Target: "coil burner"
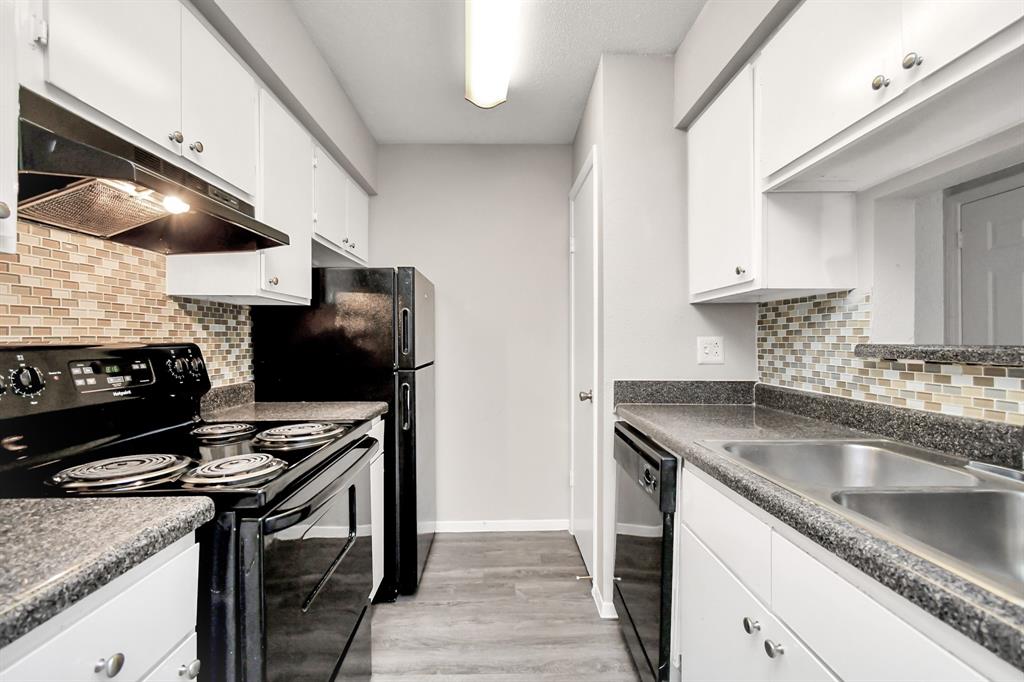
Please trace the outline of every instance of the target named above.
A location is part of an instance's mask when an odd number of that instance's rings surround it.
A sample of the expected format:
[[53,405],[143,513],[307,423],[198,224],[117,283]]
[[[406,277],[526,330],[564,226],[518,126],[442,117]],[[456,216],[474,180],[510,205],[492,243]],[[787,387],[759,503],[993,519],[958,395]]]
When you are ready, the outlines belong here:
[[263,453],[248,453],[219,459],[199,465],[180,477],[179,481],[185,488],[243,487],[256,485],[267,482],[280,474],[287,465],[285,461]]
[[225,442],[250,436],[257,430],[253,425],[244,423],[213,423],[197,427],[189,433],[205,443],[214,443]]
[[81,492],[122,490],[144,488],[175,480],[194,461],[186,457],[168,454],[145,454],[104,459],[62,470],[51,478],[52,483],[64,489]]
[[264,450],[289,450],[308,447],[326,443],[336,438],[345,431],[345,425],[331,422],[310,422],[284,425],[265,430],[259,433],[254,440],[254,446]]

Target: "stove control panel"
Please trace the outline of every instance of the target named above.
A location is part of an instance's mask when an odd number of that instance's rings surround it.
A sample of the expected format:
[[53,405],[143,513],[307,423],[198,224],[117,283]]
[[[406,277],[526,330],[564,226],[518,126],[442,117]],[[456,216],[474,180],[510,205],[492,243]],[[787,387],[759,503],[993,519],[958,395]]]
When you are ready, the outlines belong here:
[[69,372],[71,380],[80,393],[113,390],[150,384],[154,382],[154,375],[149,359],[143,356],[126,356],[119,358],[115,357],[98,360],[76,360],[69,363]]

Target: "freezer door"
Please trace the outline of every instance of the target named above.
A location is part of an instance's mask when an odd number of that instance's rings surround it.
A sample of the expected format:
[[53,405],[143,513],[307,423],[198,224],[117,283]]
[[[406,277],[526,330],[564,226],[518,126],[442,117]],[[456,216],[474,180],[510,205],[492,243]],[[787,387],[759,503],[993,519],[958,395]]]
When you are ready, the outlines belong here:
[[433,364],[414,371],[399,372],[399,388],[397,417],[400,509],[399,528],[399,592],[406,595],[415,593],[433,541],[437,517],[436,508],[435,394],[435,372]]
[[399,267],[397,271],[398,289],[398,335],[397,342],[398,368],[402,370],[412,370],[432,363],[435,359],[434,287],[431,281],[415,268],[407,267]]

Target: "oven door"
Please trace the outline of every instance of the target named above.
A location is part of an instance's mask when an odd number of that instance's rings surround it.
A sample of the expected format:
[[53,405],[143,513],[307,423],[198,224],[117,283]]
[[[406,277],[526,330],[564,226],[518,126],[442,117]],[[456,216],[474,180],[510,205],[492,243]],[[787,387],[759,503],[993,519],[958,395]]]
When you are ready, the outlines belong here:
[[263,679],[273,682],[325,682],[329,680],[369,680],[371,675],[369,598],[372,587],[371,522],[368,512],[371,482],[369,463],[379,446],[374,439],[366,439],[262,519],[262,608],[264,667]]
[[673,527],[677,460],[620,423],[615,430],[614,457],[617,463],[616,498],[616,539],[613,600],[624,637],[642,679],[648,681],[668,680],[670,669],[671,592]]

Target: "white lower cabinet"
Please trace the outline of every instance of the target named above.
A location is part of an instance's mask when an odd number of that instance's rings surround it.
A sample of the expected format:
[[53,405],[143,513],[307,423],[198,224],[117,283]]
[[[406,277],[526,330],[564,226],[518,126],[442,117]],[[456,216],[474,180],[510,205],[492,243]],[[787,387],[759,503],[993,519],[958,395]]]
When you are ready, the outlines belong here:
[[862,582],[843,576],[781,534],[796,532],[686,467],[682,474],[675,617],[681,680],[847,680],[861,682],[972,681],[988,679],[1020,679],[1019,671],[1009,672],[1005,662],[895,595],[889,600],[888,591],[866,575],[851,571]]
[[835,676],[784,626],[769,611],[690,531],[684,528],[681,537],[680,597],[682,601],[681,618],[682,680],[711,681],[837,680]]
[[201,671],[200,661],[197,657],[197,635],[193,633],[146,677],[143,682],[180,682],[197,679]]
[[[194,634],[196,626],[199,546],[193,542],[179,541],[6,647],[0,651],[0,682],[80,682],[105,680],[115,677],[119,680],[188,680],[187,669],[196,659]],[[172,665],[169,655],[174,659],[174,677],[164,676],[163,671]],[[187,674],[177,675],[183,664]],[[146,573],[140,580],[134,572]],[[184,641],[187,650],[179,649]]]
[[385,486],[384,473],[384,420],[379,420],[370,435],[378,440],[382,447],[370,462],[371,488],[371,541],[373,586],[371,592],[371,600],[383,580],[384,570],[384,512],[385,508],[384,499]]

